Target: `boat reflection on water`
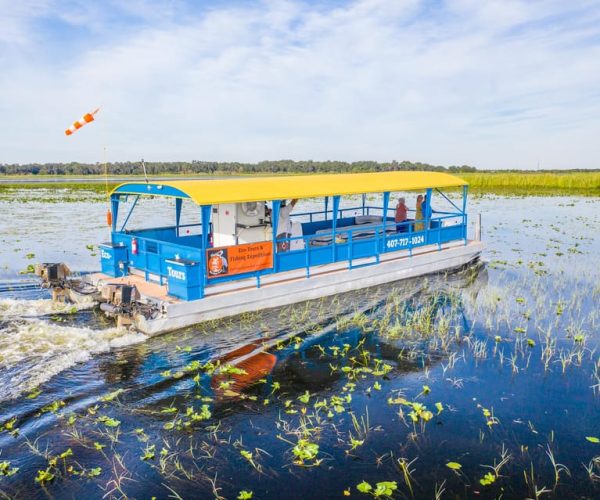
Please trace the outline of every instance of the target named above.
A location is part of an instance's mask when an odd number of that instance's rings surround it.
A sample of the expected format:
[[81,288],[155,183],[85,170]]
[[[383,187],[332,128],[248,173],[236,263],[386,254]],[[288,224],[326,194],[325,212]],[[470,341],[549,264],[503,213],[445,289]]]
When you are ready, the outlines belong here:
[[[237,396],[263,378],[282,380],[293,390],[300,392],[307,390],[315,392],[326,388],[345,375],[340,371],[331,370],[331,354],[343,351],[355,356],[357,348],[369,352],[372,359],[380,359],[393,366],[396,374],[417,371],[444,358],[448,354],[429,344],[426,335],[411,335],[398,337],[376,329],[355,324],[358,317],[368,325],[377,324],[377,320],[388,314],[390,308],[389,293],[393,286],[363,291],[361,295],[373,297],[369,304],[361,310],[351,307],[356,304],[354,294],[348,296],[350,308],[345,317],[328,318],[317,333],[290,335],[283,339],[271,338],[249,343],[232,351],[219,359],[219,363],[233,365],[245,373],[212,376],[210,387],[218,399]],[[398,313],[392,320],[410,330],[413,323],[424,320],[433,329],[438,318],[453,319],[455,326],[465,333],[469,333],[470,327],[463,302],[465,298],[473,301],[479,292],[487,283],[487,271],[481,262],[451,274],[442,274],[402,284],[394,290],[396,303],[402,303]],[[340,358],[341,367],[347,363],[344,359]]]
[[[280,309],[266,311],[252,318],[236,321],[210,324],[205,330],[191,329],[152,339],[106,358],[99,363],[99,368],[109,385],[127,383],[127,401],[148,409],[182,403],[194,392],[214,401],[214,410],[235,411],[234,400],[265,398],[272,392],[272,381],[277,381],[283,391],[291,397],[296,393],[325,391],[346,376],[341,370],[332,370],[332,363],[343,367],[359,350],[392,366],[394,376],[416,371],[443,359],[448,353],[429,343],[426,335],[393,336],[379,328],[385,318],[395,324],[409,327],[414,319],[425,317],[433,325],[441,318],[451,318],[465,332],[470,331],[463,301],[474,299],[487,281],[487,271],[480,262],[452,273],[445,273],[349,293]],[[293,317],[294,307],[309,312],[300,319]],[[344,357],[331,356],[344,350],[350,355]],[[246,338],[246,342],[240,346],[240,338]],[[205,370],[209,364],[217,369]]]
[[235,364],[235,368],[240,371],[225,375],[221,374],[212,376],[211,386],[215,393],[220,396],[237,395],[237,391],[241,391],[271,374],[278,360],[274,354],[262,350],[261,343],[256,342],[248,344],[237,349],[218,359],[221,365]]

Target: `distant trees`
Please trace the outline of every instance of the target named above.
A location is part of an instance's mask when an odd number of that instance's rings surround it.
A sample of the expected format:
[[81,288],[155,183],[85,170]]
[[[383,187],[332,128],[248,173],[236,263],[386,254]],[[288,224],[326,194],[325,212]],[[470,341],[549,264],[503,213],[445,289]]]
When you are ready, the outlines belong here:
[[[402,161],[381,162],[369,161],[344,162],[340,161],[284,160],[269,160],[256,163],[226,162],[211,162],[195,160],[188,162],[146,162],[147,173],[153,175],[165,174],[198,175],[219,175],[265,173],[325,173],[423,170],[456,173],[489,173],[493,171],[482,171],[468,165],[452,166],[447,167],[418,162]],[[0,175],[70,175],[74,176],[99,175],[104,174],[104,163],[91,164],[72,162],[66,163],[0,164]],[[138,175],[143,173],[140,161],[134,162],[116,162],[107,164],[109,175]],[[598,172],[600,169],[586,169],[556,170],[549,169],[534,171],[538,173]],[[499,170],[504,173],[511,172],[523,173],[523,170]]]
[[[477,168],[466,165],[446,167],[417,162],[401,161],[382,162],[368,161],[345,162],[341,161],[301,161],[287,160],[263,161],[256,163],[222,162],[211,162],[194,160],[190,162],[147,162],[146,167],[148,174],[223,174],[280,173],[326,173],[392,171],[405,170],[420,170],[462,172],[474,172]],[[7,175],[88,175],[104,173],[104,165],[100,163],[90,164],[73,162],[69,163],[19,164],[0,164],[0,174]],[[109,175],[130,175],[143,173],[140,162],[116,162],[107,164]]]

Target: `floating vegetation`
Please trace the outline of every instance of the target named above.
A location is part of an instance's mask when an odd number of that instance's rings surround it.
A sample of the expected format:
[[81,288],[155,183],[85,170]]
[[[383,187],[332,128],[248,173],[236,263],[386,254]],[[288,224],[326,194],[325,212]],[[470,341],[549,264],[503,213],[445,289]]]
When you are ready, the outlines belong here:
[[376,483],[375,487],[371,486],[368,482],[364,481],[356,486],[359,492],[371,495],[376,498],[387,498],[392,496],[395,490],[397,490],[397,483],[394,481],[384,481]]

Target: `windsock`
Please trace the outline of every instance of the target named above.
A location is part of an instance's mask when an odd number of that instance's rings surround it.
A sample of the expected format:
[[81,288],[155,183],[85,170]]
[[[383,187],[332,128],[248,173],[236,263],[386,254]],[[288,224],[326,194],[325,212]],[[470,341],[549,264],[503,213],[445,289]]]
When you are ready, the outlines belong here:
[[85,114],[84,116],[77,121],[74,122],[72,126],[65,130],[65,134],[68,136],[73,134],[74,132],[88,123],[94,121],[94,115],[99,111],[99,107],[97,109],[90,113]]

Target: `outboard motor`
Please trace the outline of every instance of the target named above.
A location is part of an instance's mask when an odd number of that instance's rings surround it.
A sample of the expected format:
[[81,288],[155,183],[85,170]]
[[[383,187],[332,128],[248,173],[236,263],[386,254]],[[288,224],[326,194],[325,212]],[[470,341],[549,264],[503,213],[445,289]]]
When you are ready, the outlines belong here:
[[66,289],[69,287],[67,279],[70,274],[69,268],[63,263],[42,263],[34,265],[35,274],[42,279],[41,287],[51,289],[53,301],[64,302],[68,299]]
[[109,317],[117,318],[117,325],[120,327],[132,324],[132,319],[137,302],[140,298],[139,290],[133,285],[111,283],[103,286],[101,292],[101,296],[103,301],[100,305],[100,309]]

